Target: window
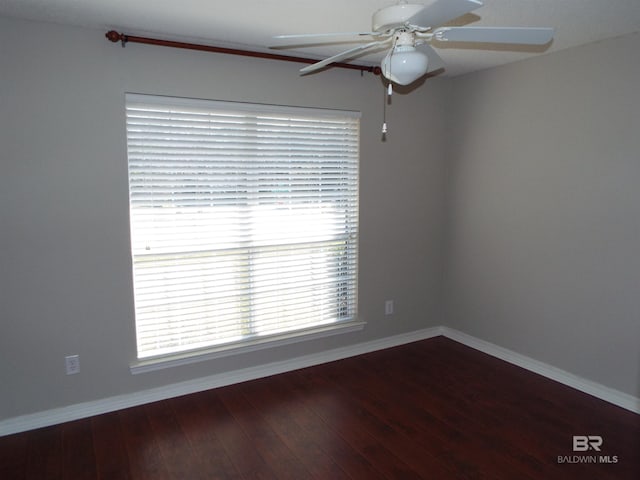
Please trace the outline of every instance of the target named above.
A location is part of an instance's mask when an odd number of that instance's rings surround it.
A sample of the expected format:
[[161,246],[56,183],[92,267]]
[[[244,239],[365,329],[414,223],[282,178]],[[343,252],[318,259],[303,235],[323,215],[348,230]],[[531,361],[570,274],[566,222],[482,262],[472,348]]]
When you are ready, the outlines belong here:
[[126,98],[131,232],[138,359],[144,359],[193,351],[211,351],[327,331],[356,323],[357,292],[359,131],[359,113],[183,99],[128,94]]

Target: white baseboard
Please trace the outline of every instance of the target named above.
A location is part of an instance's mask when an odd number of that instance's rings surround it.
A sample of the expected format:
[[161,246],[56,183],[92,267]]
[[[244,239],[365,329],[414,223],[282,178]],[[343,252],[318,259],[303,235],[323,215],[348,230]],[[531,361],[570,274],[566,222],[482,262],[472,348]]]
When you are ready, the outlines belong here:
[[526,356],[447,327],[441,327],[442,334],[448,338],[480,351],[558,382],[635,413],[640,413],[640,398],[627,394],[581,377]]
[[7,419],[0,421],[0,436],[7,435],[75,420],[170,398],[269,376],[325,363],[430,338],[442,335],[441,327],[433,327],[390,337],[294,358],[289,360],[271,363],[210,376],[138,392],[63,407]]
[[12,418],[0,421],[0,436],[7,435],[75,420],[179,396],[304,368],[388,348],[402,345],[442,335],[453,340],[576,389],[633,412],[640,413],[640,399],[591,381],[496,345],[447,327],[433,327],[390,337],[273,363],[238,370],[133,393],[68,406]]

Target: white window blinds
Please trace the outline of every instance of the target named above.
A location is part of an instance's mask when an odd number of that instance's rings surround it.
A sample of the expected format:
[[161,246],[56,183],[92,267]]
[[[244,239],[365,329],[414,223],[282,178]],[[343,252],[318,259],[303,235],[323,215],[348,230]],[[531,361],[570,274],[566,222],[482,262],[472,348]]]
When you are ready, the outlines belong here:
[[359,117],[358,113],[132,95],[126,97],[131,226],[138,357],[142,358],[269,338],[355,320],[357,301]]

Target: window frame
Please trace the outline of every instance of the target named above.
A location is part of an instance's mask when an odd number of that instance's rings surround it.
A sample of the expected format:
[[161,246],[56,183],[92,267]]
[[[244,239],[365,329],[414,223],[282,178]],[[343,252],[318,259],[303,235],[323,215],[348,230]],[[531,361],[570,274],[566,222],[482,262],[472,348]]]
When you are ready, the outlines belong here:
[[[135,374],[227,356],[240,354],[334,335],[362,330],[366,324],[358,318],[357,298],[358,278],[358,248],[359,238],[358,227],[359,205],[357,200],[355,209],[356,221],[355,259],[356,265],[353,275],[356,288],[354,314],[350,320],[324,324],[273,334],[252,337],[235,342],[224,343],[174,352],[142,357],[136,346],[137,359],[130,364],[131,372]],[[360,118],[359,112],[298,107],[290,107],[249,103],[194,99],[127,93],[125,97],[127,109],[130,103],[153,103],[164,106],[209,107],[216,109],[232,109],[236,111],[244,111],[254,114],[310,114],[320,117],[328,115]],[[360,136],[358,127],[358,143],[356,183],[356,197],[359,197],[359,161],[360,157],[359,148]],[[132,272],[134,272],[133,231],[133,215],[130,213]],[[127,131],[127,167],[130,175],[129,142],[129,135]],[[129,205],[130,211],[133,207],[130,192]],[[138,322],[136,319],[136,335],[138,335]]]

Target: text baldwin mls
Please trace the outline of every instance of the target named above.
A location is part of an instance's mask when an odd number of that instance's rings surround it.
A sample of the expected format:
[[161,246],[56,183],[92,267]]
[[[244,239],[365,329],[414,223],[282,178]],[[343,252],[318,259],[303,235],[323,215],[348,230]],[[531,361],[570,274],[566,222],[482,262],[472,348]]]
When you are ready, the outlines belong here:
[[[582,455],[560,456],[557,457],[557,464],[575,464],[579,463],[588,464],[614,464],[618,463],[618,455],[601,455]],[[573,437],[573,452],[590,451],[595,451],[600,452],[603,441],[602,436],[592,435],[587,436],[577,435]]]

